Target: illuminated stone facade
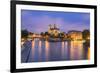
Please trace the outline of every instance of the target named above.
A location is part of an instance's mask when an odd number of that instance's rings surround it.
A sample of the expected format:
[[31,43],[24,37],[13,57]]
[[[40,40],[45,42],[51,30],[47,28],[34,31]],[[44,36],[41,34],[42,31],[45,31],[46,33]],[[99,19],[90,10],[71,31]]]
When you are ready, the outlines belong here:
[[82,40],[82,32],[81,31],[77,31],[73,30],[68,32],[68,36],[73,40]]
[[55,25],[49,25],[49,29],[48,32],[49,34],[54,36],[58,36],[59,32],[60,34],[59,28],[56,28],[58,27],[54,24]]

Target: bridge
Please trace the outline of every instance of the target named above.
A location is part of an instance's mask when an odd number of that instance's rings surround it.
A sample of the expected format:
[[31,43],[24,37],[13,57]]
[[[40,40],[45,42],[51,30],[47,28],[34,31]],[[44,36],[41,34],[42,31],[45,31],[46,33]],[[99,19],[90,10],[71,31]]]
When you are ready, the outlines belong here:
[[38,38],[46,38],[44,37],[39,34],[32,34],[34,35],[30,35],[27,37],[31,39]]

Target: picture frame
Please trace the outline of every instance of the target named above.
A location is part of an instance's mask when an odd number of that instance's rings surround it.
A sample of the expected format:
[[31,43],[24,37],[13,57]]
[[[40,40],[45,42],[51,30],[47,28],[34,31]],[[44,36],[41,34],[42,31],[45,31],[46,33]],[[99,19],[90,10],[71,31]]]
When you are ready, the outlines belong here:
[[[11,58],[10,65],[11,63],[10,69],[11,67],[11,72],[23,72],[36,71],[53,70],[69,69],[73,69],[86,68],[97,67],[97,6],[93,5],[88,5],[72,4],[56,3],[39,2],[27,1],[11,1],[11,38],[10,36],[11,42]],[[75,60],[75,63],[73,58],[70,63],[70,61],[69,60],[67,64],[67,60],[66,60],[59,62],[55,61],[51,62],[47,62],[47,64],[45,64],[45,61],[37,63],[38,62],[34,62],[34,64],[31,63],[31,62],[26,64],[26,60],[24,64],[23,62],[25,61],[22,61],[21,63],[21,53],[20,49],[21,45],[19,43],[21,42],[20,37],[21,39],[21,35],[18,35],[22,33],[21,31],[22,25],[22,21],[21,16],[22,18],[21,12],[23,8],[23,10],[27,9],[25,10],[30,10],[30,9],[34,11],[35,10],[37,10],[39,12],[44,10],[44,13],[46,10],[46,12],[48,11],[59,12],[57,13],[62,12],[60,13],[65,12],[65,13],[68,12],[77,12],[75,13],[79,12],[82,13],[80,12],[90,13],[90,25],[89,27],[91,32],[90,33],[90,41],[93,41],[89,44],[93,46],[89,46],[93,49],[90,52],[92,56],[90,56],[90,60],[86,61],[88,62],[81,61],[81,58],[79,61]],[[30,63],[31,64],[33,65],[31,67]],[[42,28],[41,26],[40,28]],[[20,61],[20,65],[19,63]],[[23,66],[22,64],[23,63]]]

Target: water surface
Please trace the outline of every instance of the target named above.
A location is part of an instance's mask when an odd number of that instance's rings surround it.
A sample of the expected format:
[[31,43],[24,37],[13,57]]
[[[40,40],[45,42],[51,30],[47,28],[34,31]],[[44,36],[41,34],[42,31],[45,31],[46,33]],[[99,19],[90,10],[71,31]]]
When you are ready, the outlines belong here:
[[29,62],[40,62],[55,61],[61,61],[76,60],[84,60],[89,59],[90,49],[89,43],[83,43],[83,41],[70,41],[54,42],[44,41],[37,39],[33,39],[35,40],[29,41],[25,44],[29,44],[27,46],[26,48],[26,45],[22,48],[23,50],[21,52],[21,61],[22,63],[26,62],[24,63]]

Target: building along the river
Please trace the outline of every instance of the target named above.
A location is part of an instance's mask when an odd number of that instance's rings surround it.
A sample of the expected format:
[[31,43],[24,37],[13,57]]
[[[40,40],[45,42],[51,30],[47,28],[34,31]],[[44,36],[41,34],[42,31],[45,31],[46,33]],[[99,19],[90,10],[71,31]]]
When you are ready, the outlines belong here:
[[68,32],[68,36],[69,36],[71,40],[82,40],[82,32],[80,31],[73,30]]
[[50,23],[48,31],[49,34],[54,36],[58,36],[59,32],[60,34],[60,30],[61,29],[57,28],[56,24],[52,25]]

